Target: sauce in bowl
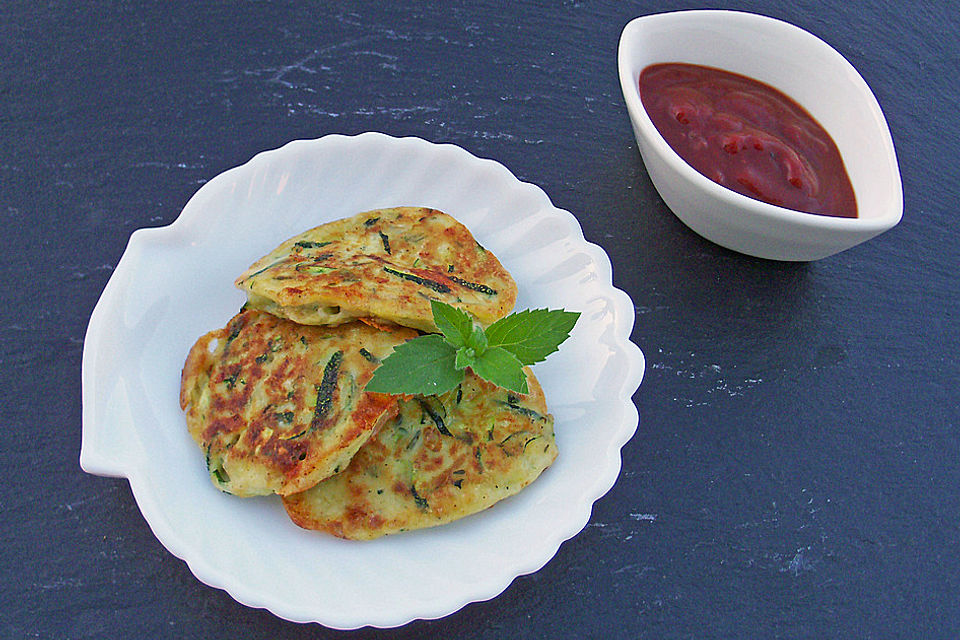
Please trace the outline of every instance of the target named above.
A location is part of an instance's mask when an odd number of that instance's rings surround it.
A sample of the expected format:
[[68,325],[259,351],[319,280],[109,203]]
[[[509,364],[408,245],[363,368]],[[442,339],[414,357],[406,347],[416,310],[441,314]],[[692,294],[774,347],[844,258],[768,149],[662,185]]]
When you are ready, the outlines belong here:
[[673,150],[700,173],[723,186],[752,198],[801,212],[852,218],[857,217],[857,207],[852,185],[835,142],[807,111],[788,96],[770,86],[745,76],[710,67],[680,63],[648,65],[641,73],[639,83],[641,102],[656,128]]

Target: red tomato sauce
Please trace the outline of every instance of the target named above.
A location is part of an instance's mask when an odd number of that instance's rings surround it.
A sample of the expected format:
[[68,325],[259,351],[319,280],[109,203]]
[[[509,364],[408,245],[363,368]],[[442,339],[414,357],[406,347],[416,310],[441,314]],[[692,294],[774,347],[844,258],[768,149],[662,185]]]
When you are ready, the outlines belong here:
[[642,103],[654,124],[670,146],[689,164],[703,175],[730,189],[755,199],[802,212],[852,218],[857,217],[857,207],[852,185],[835,142],[806,110],[786,95],[770,86],[745,76],[709,67],[677,63],[650,65],[642,71],[639,82]]

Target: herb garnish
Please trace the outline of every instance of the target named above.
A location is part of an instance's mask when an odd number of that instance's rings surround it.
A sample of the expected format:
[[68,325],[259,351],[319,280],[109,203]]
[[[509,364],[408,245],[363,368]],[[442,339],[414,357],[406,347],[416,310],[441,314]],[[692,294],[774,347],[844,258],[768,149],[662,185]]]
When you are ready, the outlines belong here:
[[431,301],[434,322],[442,333],[421,336],[396,347],[375,372],[365,390],[382,393],[435,395],[450,391],[463,381],[466,369],[470,368],[480,377],[503,388],[523,394],[529,393],[522,367],[542,361],[567,339],[580,314],[563,310],[534,309],[512,314],[494,323],[485,330],[474,322],[468,313],[441,302]]

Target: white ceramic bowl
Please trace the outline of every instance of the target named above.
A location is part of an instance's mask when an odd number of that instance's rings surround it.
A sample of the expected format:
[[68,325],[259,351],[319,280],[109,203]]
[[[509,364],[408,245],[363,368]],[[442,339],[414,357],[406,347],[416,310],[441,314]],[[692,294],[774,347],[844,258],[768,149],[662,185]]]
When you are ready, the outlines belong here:
[[[622,32],[618,55],[619,74],[625,101],[645,166],[664,203],[692,230],[721,246],[750,255],[777,260],[806,261],[823,258],[855,246],[895,226],[902,216],[902,186],[892,138],[879,104],[863,78],[837,51],[815,36],[783,21],[748,13],[730,11],[700,10],[648,15],[629,22]],[[716,67],[748,76],[777,88],[801,104],[833,137],[843,157],[857,200],[859,218],[842,218],[799,212],[761,202],[722,187],[693,169],[664,141],[641,104],[638,82],[641,71],[650,64],[680,62]]]

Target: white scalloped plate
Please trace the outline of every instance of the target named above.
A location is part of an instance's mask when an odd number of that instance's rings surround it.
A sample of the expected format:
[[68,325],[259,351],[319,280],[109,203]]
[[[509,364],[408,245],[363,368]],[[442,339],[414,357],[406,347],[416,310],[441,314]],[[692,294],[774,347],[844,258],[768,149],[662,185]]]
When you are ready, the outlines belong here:
[[[449,615],[469,603],[496,597],[518,576],[536,571],[587,524],[593,503],[611,488],[620,471],[620,450],[637,429],[638,415],[631,398],[642,380],[645,359],[629,338],[635,313],[630,297],[612,286],[610,261],[602,249],[585,241],[575,217],[554,207],[542,189],[519,181],[500,163],[475,157],[459,147],[366,133],[292,142],[213,178],[191,198],[176,221],[167,227],[135,230],[90,319],[83,352],[83,428],[80,464],[88,473],[128,478],[141,512],[164,547],[185,561],[200,581],[224,590],[246,606],[266,608],[285,620],[318,622],[333,628],[388,627]],[[180,370],[188,349],[201,334],[224,325],[245,299],[231,283],[248,265],[287,238],[316,225],[369,209],[405,205],[435,207],[461,220],[510,270],[519,285],[518,308],[548,307],[582,311],[581,319],[562,349],[534,368],[556,419],[558,461],[527,489],[483,512],[450,525],[363,542],[346,541],[295,527],[276,498],[239,499],[216,491],[208,479],[200,452],[188,435],[178,401]]]

